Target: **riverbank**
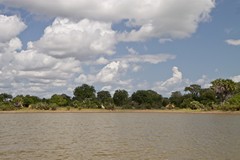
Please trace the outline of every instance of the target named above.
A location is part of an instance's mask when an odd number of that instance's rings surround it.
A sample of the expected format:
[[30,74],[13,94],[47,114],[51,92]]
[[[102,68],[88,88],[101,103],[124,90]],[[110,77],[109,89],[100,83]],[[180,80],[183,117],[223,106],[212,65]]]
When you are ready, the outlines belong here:
[[81,110],[74,108],[70,108],[72,109],[68,110],[65,108],[59,108],[56,110],[40,110],[24,108],[24,109],[17,110],[11,111],[0,111],[0,115],[2,113],[186,113],[205,114],[240,114],[240,111],[226,111],[214,110],[210,111],[198,110],[182,109],[174,110],[159,110],[155,109],[145,110],[124,109],[107,110],[105,109],[81,109]]

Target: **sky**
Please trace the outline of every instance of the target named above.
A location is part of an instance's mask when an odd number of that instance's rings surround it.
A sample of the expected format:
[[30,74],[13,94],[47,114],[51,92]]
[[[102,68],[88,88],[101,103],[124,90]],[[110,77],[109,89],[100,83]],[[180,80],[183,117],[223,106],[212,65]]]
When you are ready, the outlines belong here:
[[13,95],[28,94],[47,98],[54,94],[64,94],[72,95],[75,88],[85,83],[94,86],[97,91],[107,90],[113,93],[118,89],[126,89],[130,94],[138,90],[152,89],[164,96],[170,96],[172,91],[183,91],[185,87],[194,84],[198,84],[205,88],[210,86],[210,82],[218,78],[231,79],[239,83],[240,77],[240,0],[148,0],[101,0],[101,2],[97,0],[57,0],[53,1],[45,0],[38,1],[22,0],[0,0],[0,93],[8,93]]

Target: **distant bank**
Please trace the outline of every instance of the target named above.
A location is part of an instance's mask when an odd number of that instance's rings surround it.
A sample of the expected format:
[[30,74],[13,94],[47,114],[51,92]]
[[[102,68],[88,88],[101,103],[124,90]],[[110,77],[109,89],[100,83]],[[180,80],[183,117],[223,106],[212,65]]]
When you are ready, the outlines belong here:
[[73,108],[69,110],[68,110],[65,108],[60,108],[56,110],[43,110],[27,109],[25,108],[23,109],[11,111],[0,111],[0,113],[187,113],[206,114],[239,114],[240,116],[240,111],[229,111],[213,110],[209,111],[199,110],[181,109],[174,110],[168,110],[152,109],[146,110],[148,109],[143,110],[127,109],[116,109],[112,110],[100,109],[82,109],[80,110]]

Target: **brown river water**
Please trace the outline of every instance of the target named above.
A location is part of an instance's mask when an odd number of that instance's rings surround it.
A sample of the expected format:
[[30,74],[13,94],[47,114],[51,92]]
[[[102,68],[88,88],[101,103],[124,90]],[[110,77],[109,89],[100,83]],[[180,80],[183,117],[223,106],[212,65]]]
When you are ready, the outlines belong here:
[[199,114],[167,113],[18,113],[16,114],[0,114],[0,160],[240,160],[240,115],[228,114]]

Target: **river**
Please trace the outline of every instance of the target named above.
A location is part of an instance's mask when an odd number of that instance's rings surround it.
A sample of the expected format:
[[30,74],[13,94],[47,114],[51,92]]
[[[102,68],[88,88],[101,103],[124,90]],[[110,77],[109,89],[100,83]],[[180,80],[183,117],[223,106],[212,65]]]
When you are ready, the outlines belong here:
[[240,115],[228,114],[201,114],[167,113],[18,113],[16,114],[0,114],[0,159],[4,160],[98,160],[240,160]]

